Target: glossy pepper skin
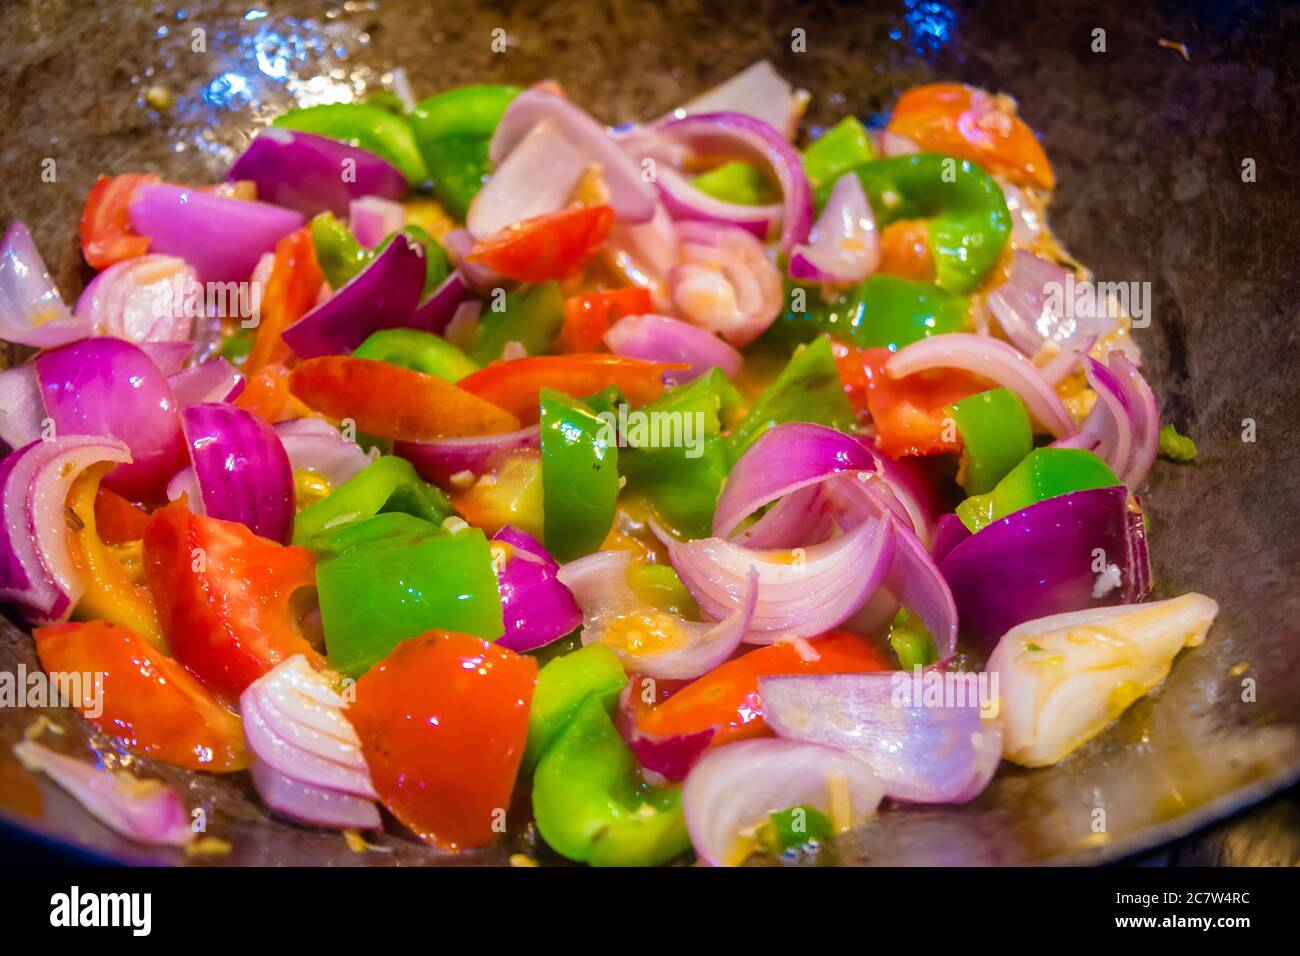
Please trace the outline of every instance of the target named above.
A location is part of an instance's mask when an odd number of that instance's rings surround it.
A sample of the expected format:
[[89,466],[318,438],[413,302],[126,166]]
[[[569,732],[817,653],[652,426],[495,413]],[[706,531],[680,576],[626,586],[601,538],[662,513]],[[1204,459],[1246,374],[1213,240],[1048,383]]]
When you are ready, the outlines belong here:
[[[1011,219],[1002,190],[994,180],[973,162],[931,152],[880,159],[854,167],[875,213],[878,227],[883,229],[898,220],[928,218],[929,245],[934,257],[937,286],[951,293],[966,293],[972,290],[995,266],[1011,233]],[[819,203],[824,202],[830,186],[824,186],[818,193]]]
[[480,366],[501,359],[505,346],[510,342],[518,342],[529,356],[539,356],[549,351],[564,321],[564,299],[557,282],[545,282],[538,285],[515,290],[506,294],[501,312],[489,307],[480,316],[477,336],[468,351],[469,357]]
[[774,190],[763,171],[753,164],[742,161],[728,161],[694,178],[691,183],[706,194],[730,203],[745,205],[757,205],[769,203],[780,198],[772,195]]
[[[884,347],[892,351],[930,336],[962,331],[970,307],[968,297],[947,292],[931,283],[915,281],[892,275],[877,274],[841,292],[828,303],[816,289],[792,286],[786,311],[776,332],[790,341],[809,341],[822,332],[861,349]],[[801,288],[803,293],[796,304],[795,294]]]
[[539,671],[529,719],[527,750],[523,764],[525,768],[533,768],[541,755],[562,731],[587,696],[596,696],[607,713],[612,712],[628,679],[615,652],[607,644],[596,642],[550,661]]
[[438,335],[416,329],[395,328],[379,330],[368,337],[352,354],[357,357],[387,362],[393,365],[454,382],[477,370],[481,367],[456,347]]
[[570,860],[597,866],[652,866],[670,862],[691,847],[681,806],[681,787],[651,788],[640,779],[635,758],[596,695],[590,695],[581,703],[562,732],[543,753],[534,776],[532,799],[537,829],[550,847]]
[[804,170],[814,191],[820,190],[824,186],[830,188],[842,175],[855,167],[878,158],[868,132],[856,117],[849,116],[844,118],[807,147],[801,157]]
[[[337,219],[332,213],[324,212],[314,217],[309,224],[310,236],[317,261],[331,288],[337,290],[353,278],[388,247],[396,233],[388,235],[372,250],[360,244],[346,224]],[[406,223],[399,231],[423,248],[426,272],[421,294],[422,299],[431,294],[449,275],[450,268],[445,249],[425,229],[413,223]]]
[[956,514],[971,532],[975,532],[998,520],[1041,501],[1078,491],[1117,486],[1122,483],[1104,461],[1092,452],[1081,449],[1055,448],[1047,447],[1034,450],[1015,467],[987,494],[970,497],[957,506]]
[[524,749],[538,665],[532,658],[463,634],[432,631],[406,641],[356,682],[355,701],[346,711],[361,740],[363,754],[382,804],[420,839],[442,849],[454,851],[491,845],[501,833]]
[[490,140],[506,108],[520,91],[518,87],[502,85],[473,85],[455,89],[426,98],[418,103],[410,118],[411,127],[433,182],[434,191],[440,203],[460,221],[464,221],[471,201],[478,192],[491,169],[488,151]]
[[404,641],[431,629],[452,630],[493,641],[504,633],[502,609],[488,541],[481,530],[468,527],[452,533],[407,514],[391,512],[348,524],[314,539],[322,554],[317,576],[321,618],[330,663],[344,675],[360,675]]
[[546,547],[561,563],[598,550],[613,523],[619,490],[618,448],[613,428],[579,401],[553,389],[543,389],[540,394],[540,416],[544,522]]
[[276,118],[272,125],[324,136],[368,150],[396,166],[410,186],[418,187],[430,177],[407,119],[375,105],[360,103],[340,103],[319,105],[290,111]]
[[419,478],[409,461],[388,454],[378,458],[323,498],[297,513],[294,524],[294,544],[311,547],[315,538],[328,530],[381,513],[402,512],[438,525],[454,513],[450,503],[442,491]]
[[228,772],[246,768],[248,759],[240,717],[221,705],[184,667],[126,627],[101,620],[36,628],[33,635],[42,666],[48,672],[99,674],[98,705],[78,708],[97,728],[132,752],[190,770]]
[[970,495],[987,494],[1021,461],[1033,451],[1032,428],[1023,402],[1008,389],[998,388],[974,395],[945,407],[946,413],[952,417],[963,444],[963,462],[959,478],[963,489]]

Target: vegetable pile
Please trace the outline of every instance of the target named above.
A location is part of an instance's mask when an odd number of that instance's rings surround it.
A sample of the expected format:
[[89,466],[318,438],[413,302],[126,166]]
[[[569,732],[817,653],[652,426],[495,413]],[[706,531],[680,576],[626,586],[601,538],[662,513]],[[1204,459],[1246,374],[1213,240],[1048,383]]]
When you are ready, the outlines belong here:
[[[756,854],[834,853],[835,836],[900,803],[963,803],[980,797],[1004,759],[1032,768],[1064,760],[1164,678],[1180,648],[1203,641],[1218,607],[1201,594],[1154,602],[1141,492],[1158,452],[1191,461],[1196,446],[1162,421],[1124,314],[1064,315],[1052,289],[1091,276],[1067,260],[1044,222],[1054,172],[1010,98],[947,82],[908,90],[881,129],[847,117],[815,137],[798,131],[806,96],[762,62],[657,121],[608,129],[552,84],[455,88],[406,106],[385,100],[296,109],[255,135],[221,184],[198,187],[135,174],[100,177],[80,222],[84,259],[99,272],[71,309],[54,286],[26,227],[12,222],[0,248],[0,337],[36,351],[30,362],[0,372],[0,596],[30,622],[44,669],[103,674],[103,707],[82,713],[121,749],[198,772],[244,774],[269,812],[309,827],[403,832],[453,854],[520,839],[530,819],[550,852],[591,865],[737,864]],[[134,840],[186,847],[185,808],[173,791],[25,741],[19,756],[79,797],[100,820]]]

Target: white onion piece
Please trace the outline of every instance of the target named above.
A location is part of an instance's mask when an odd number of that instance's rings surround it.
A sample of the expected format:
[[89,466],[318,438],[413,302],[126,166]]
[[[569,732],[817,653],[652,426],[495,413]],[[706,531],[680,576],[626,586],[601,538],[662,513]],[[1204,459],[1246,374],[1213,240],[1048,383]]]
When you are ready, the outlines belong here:
[[702,862],[714,866],[742,864],[747,854],[743,833],[766,821],[770,814],[809,804],[827,815],[840,833],[873,816],[884,794],[882,782],[865,762],[844,751],[813,743],[776,739],[758,739],[732,743],[706,752],[688,774],[682,789],[683,808],[693,847]]
[[759,643],[781,637],[813,637],[835,628],[861,608],[884,582],[894,558],[895,529],[892,521],[868,519],[838,538],[803,549],[756,551],[715,537],[685,543],[669,541],[669,557],[680,578],[704,611],[717,619],[735,612],[743,598],[743,583],[751,569],[758,571],[759,599],[751,624],[750,642]]
[[795,88],[778,73],[768,60],[760,60],[715,87],[692,99],[668,115],[673,118],[698,113],[731,112],[748,115],[767,123],[791,141],[810,97],[807,91]]
[[[868,763],[882,780],[887,797],[919,803],[965,803],[979,794],[991,779],[1002,757],[1002,732],[996,719],[997,699],[980,700],[976,692],[982,675],[950,674],[936,670],[921,678],[905,672],[761,677],[759,683],[765,721],[782,738],[818,743],[846,750]],[[926,701],[921,681],[946,679],[965,699]]]
[[610,266],[634,284],[649,289],[654,307],[662,311],[671,308],[670,272],[679,263],[678,244],[672,220],[662,204],[657,204],[651,221],[640,224],[614,224],[601,252]]
[[876,146],[881,156],[886,158],[896,156],[916,154],[922,151],[919,146],[912,138],[887,130],[880,130],[875,135]]
[[1012,220],[1011,241],[1019,245],[1032,245],[1042,233],[1045,227],[1042,214],[1030,201],[1022,189],[1002,177],[993,176],[1003,192]]
[[0,372],[0,438],[12,449],[18,449],[38,439],[41,433],[45,412],[39,384],[34,365],[30,363],[13,367]]
[[789,273],[792,278],[815,281],[851,284],[863,281],[876,270],[881,258],[880,238],[874,215],[860,181],[855,174],[845,173],[836,181],[823,210],[810,231],[807,243],[796,245],[791,253]]
[[992,381],[1016,393],[1024,402],[1029,413],[1040,425],[1058,439],[1074,431],[1073,421],[1059,397],[1028,358],[1011,346],[997,340],[968,333],[952,333],[932,337],[910,344],[899,350],[886,364],[885,370],[890,376],[899,378],[936,368],[959,368]]
[[1110,606],[1060,614],[1021,623],[1004,634],[988,660],[987,670],[998,675],[1005,758],[1022,766],[1037,767],[1054,764],[1109,725],[1127,706],[1157,686],[1168,675],[1173,659],[1182,648],[1201,645],[1219,609],[1215,601],[1201,594],[1191,593],[1172,599],[1147,604]]
[[16,219],[8,227],[0,244],[0,339],[37,348],[50,348],[77,340],[90,334],[89,322],[81,317],[74,317],[64,303],[26,226]]
[[402,228],[406,222],[406,209],[401,203],[375,195],[350,200],[348,222],[351,230],[359,243],[369,249],[374,249],[388,236]]
[[[569,589],[583,614],[582,644],[605,642],[617,653],[626,670],[657,679],[690,679],[711,671],[731,657],[751,627],[759,593],[757,575],[751,570],[746,576],[744,590],[737,608],[715,624],[687,621],[672,613],[642,606],[632,597],[627,583],[633,555],[625,551],[602,551],[562,566],[557,577]],[[638,651],[627,638],[639,633],[651,636],[647,650]],[[655,636],[662,642],[656,648]]]
[[[87,285],[77,303],[75,314],[89,324],[95,334],[125,339],[134,343],[180,341],[189,341],[193,335],[195,318],[207,314],[206,286],[200,283],[197,271],[177,256],[148,254],[115,263],[98,275]],[[236,318],[242,304],[247,305],[251,315],[255,308],[254,301],[236,300],[233,294],[222,296],[223,309]]]
[[561,132],[555,120],[547,118],[537,123],[494,171],[488,181],[471,202],[467,218],[467,227],[475,237],[482,238],[521,221],[559,211],[565,207],[587,168],[587,160]]
[[325,479],[332,488],[342,484],[362,470],[379,456],[378,448],[371,448],[369,452],[363,450],[356,442],[346,441],[335,427],[321,419],[307,418],[277,423],[274,428],[289,458],[291,469],[295,472],[304,470],[316,473]]
[[681,262],[670,274],[673,300],[683,316],[693,323],[720,335],[734,346],[741,347],[750,343],[769,327],[779,313],[783,302],[782,278],[758,240],[743,230],[699,222],[686,222],[677,224]]
[[57,753],[32,740],[23,740],[13,746],[13,753],[27,771],[44,773],[81,803],[88,812],[119,835],[142,844],[184,847],[194,838],[189,814],[174,790],[157,780],[138,778],[126,771],[106,772],[87,762]]
[[990,291],[984,300],[986,306],[1013,345],[1027,356],[1034,356],[1049,342],[1060,346],[1084,336],[1104,337],[1114,331],[1117,324],[1115,319],[1106,314],[1093,317],[1070,317],[1051,307],[1053,298],[1063,301],[1069,285],[1070,272],[1055,263],[1022,249],[1013,252],[1006,282]]

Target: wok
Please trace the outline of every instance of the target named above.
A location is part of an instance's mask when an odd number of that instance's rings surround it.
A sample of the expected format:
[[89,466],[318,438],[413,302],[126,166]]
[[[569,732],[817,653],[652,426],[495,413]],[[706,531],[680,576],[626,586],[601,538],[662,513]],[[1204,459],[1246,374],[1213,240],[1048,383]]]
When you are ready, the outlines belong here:
[[[1182,654],[1166,684],[1131,708],[1116,725],[1056,767],[1031,771],[1005,766],[985,793],[969,806],[892,809],[841,842],[843,862],[974,865],[1108,861],[1187,833],[1300,779],[1300,573],[1300,377],[1297,372],[1300,225],[1293,188],[1300,82],[1289,38],[1300,36],[1300,11],[1234,3],[1030,2],[1019,0],[954,5],[928,0],[845,6],[791,3],[522,3],[502,6],[391,0],[337,4],[212,0],[185,3],[21,0],[7,3],[0,43],[0,213],[27,221],[67,297],[86,280],[74,232],[81,203],[98,172],[149,171],[192,183],[216,180],[258,122],[300,99],[352,98],[403,64],[418,95],[470,82],[555,80],[605,121],[648,118],[765,56],[813,97],[807,124],[826,124],[849,112],[867,118],[887,110],[901,88],[932,79],[958,80],[1012,93],[1045,144],[1059,176],[1051,222],[1068,247],[1102,279],[1150,281],[1153,319],[1138,336],[1164,416],[1200,444],[1198,466],[1156,465],[1147,493],[1157,598],[1195,590],[1214,596],[1224,609],[1205,645]],[[493,864],[536,841],[527,831],[510,847],[450,859],[395,835],[380,840],[387,852],[353,854],[336,834],[288,826],[259,807],[245,778],[198,776],[137,760],[135,765],[176,785],[188,804],[206,809],[210,832],[233,843],[231,855],[202,862],[237,864]],[[36,712],[0,709],[0,820],[28,834],[122,862],[183,862],[181,854],[133,846],[97,823],[61,791],[19,769],[10,751]],[[29,636],[0,621],[0,668],[38,667]],[[88,739],[85,724],[71,712],[47,713],[69,729],[55,746],[78,747]],[[144,98],[154,85],[171,92],[172,107],[159,113]],[[505,30],[506,52],[492,52],[495,29]],[[41,180],[46,158],[55,160],[55,182]],[[794,30],[804,30],[805,52],[791,50]],[[1254,182],[1242,180],[1245,161],[1254,160]]]

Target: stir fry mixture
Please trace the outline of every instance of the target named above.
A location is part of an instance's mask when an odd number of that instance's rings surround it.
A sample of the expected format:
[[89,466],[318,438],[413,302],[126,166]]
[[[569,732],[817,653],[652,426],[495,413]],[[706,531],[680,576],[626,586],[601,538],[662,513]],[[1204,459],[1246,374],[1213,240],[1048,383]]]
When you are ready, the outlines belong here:
[[[723,864],[834,851],[834,836],[904,803],[961,803],[978,798],[1004,761],[1039,768],[1066,758],[1162,681],[1179,651],[1204,640],[1218,606],[1198,593],[1154,602],[1141,490],[1159,450],[1187,462],[1196,446],[1161,421],[1122,302],[1099,294],[1046,228],[1054,170],[1011,98],[948,82],[908,89],[880,129],[848,116],[826,129],[800,127],[807,98],[763,62],[659,119],[607,129],[554,84],[457,88],[417,102],[393,96],[290,111],[256,134],[220,184],[169,183],[145,172],[100,177],[80,219],[82,254],[97,274],[69,310],[22,223],[10,224],[0,252],[0,335],[36,354],[0,375],[1,597],[28,620],[46,673],[92,675],[103,692],[71,703],[122,751],[205,774],[241,773],[270,813],[305,826],[338,830],[364,852],[367,832],[407,833],[447,853],[507,844],[594,865]],[[197,840],[181,797],[137,763],[116,772],[35,732],[15,749],[24,764],[72,792],[104,823],[138,841],[189,847]]]

